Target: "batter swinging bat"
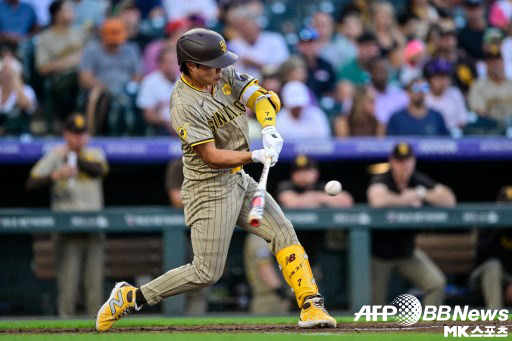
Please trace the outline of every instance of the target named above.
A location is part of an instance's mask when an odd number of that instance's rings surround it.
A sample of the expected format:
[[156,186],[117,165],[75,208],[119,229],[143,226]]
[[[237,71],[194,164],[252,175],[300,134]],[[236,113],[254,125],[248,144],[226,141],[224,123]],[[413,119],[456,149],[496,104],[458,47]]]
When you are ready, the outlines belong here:
[[248,220],[251,226],[258,227],[260,224],[263,217],[263,213],[265,205],[265,200],[266,188],[267,180],[272,158],[266,158],[264,165],[256,191],[252,198],[251,211],[250,209]]

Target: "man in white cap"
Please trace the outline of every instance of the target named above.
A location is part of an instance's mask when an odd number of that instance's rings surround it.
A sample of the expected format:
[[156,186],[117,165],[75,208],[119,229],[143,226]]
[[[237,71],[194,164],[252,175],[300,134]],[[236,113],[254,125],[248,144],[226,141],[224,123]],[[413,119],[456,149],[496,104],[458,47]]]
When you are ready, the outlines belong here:
[[284,108],[277,117],[277,126],[282,136],[287,139],[327,138],[331,136],[330,127],[326,114],[318,107],[312,104],[309,91],[307,87],[304,83],[297,81],[291,81],[284,86],[282,92],[282,96],[284,104]]

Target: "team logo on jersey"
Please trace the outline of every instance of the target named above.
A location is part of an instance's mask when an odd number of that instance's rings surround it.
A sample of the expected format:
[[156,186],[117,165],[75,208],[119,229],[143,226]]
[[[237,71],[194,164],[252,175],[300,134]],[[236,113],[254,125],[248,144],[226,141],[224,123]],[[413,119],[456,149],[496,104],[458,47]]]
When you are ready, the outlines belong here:
[[177,129],[179,137],[184,140],[185,140],[187,135],[187,131],[185,127],[186,126],[182,126]]
[[220,47],[222,52],[224,53],[227,52],[227,49],[225,41],[223,41],[223,40],[219,42]]
[[224,84],[223,89],[222,87],[222,92],[226,95],[230,95],[232,91],[232,90],[229,84]]

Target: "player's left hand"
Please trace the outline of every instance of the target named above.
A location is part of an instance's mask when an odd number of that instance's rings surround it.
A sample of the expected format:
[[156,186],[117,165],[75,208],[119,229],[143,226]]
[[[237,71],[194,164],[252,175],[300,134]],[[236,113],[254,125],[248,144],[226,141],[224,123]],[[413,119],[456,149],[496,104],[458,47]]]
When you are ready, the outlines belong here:
[[264,148],[266,149],[261,149],[252,151],[251,154],[252,160],[255,162],[263,163],[264,165],[266,158],[270,158],[272,159],[271,163],[271,167],[272,167],[276,164],[278,160],[278,156],[276,152],[273,148]]
[[271,148],[275,150],[277,154],[278,155],[279,155],[282,149],[284,141],[280,134],[276,130],[275,126],[268,126],[262,129],[262,136],[263,144],[264,148]]

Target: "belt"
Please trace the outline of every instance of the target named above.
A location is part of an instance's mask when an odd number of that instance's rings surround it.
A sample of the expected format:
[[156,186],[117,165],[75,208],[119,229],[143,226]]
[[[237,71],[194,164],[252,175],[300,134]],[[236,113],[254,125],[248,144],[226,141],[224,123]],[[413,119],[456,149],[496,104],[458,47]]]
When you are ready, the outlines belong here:
[[231,168],[231,174],[234,174],[241,171],[243,168],[243,166],[237,166],[239,167]]

